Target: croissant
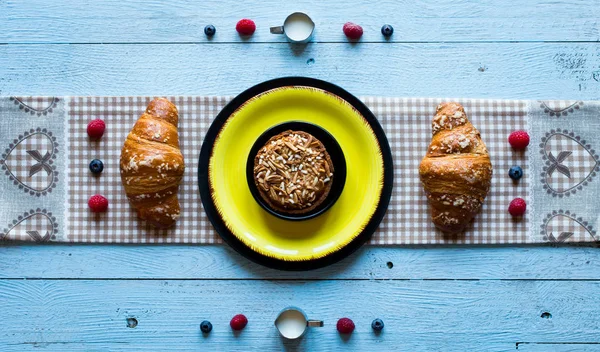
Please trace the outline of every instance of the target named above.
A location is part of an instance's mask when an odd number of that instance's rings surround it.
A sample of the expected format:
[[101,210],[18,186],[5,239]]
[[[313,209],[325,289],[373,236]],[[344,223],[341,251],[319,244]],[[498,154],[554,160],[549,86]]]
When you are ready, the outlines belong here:
[[121,152],[120,163],[121,178],[129,203],[136,209],[138,217],[159,228],[166,228],[172,226],[180,214],[180,207],[177,195],[179,184],[183,177],[185,166],[183,157],[180,151],[177,127],[178,123],[178,112],[176,106],[166,99],[162,98],[156,98],[150,102],[145,111],[137,121],[128,135]]
[[489,191],[492,174],[492,166],[488,152],[478,130],[469,122],[463,107],[459,103],[450,102],[439,104],[432,122],[432,140],[425,156],[422,160],[419,169],[420,179],[431,207],[432,220],[436,227],[447,233],[454,234],[461,232],[479,211]]

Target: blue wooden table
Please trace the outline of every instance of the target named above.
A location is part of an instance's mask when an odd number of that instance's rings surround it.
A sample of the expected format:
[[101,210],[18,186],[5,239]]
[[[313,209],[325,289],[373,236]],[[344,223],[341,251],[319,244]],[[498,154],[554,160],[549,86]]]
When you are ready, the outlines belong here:
[[[449,350],[600,351],[600,249],[593,247],[522,246],[368,247],[334,266],[312,272],[296,273],[280,272],[256,266],[224,246],[3,245],[0,249],[0,351],[85,351],[292,350]],[[499,0],[475,1],[452,0],[412,1],[381,0],[377,2],[297,0],[290,4],[269,0],[253,3],[230,1],[88,1],[0,0],[0,95],[233,95],[265,79],[290,75],[302,75],[329,80],[358,95],[537,99],[600,99],[600,8],[597,1]],[[277,311],[290,304],[304,308],[311,317],[325,320],[325,327],[313,329],[299,344],[283,343],[272,324]],[[299,10],[308,12],[318,25],[314,41],[303,47],[288,45],[281,36],[270,35],[268,26],[280,24],[288,13]],[[347,43],[340,28],[346,20],[360,23],[366,32],[358,44]],[[252,17],[259,27],[252,38],[242,41],[233,30],[238,19]],[[353,335],[346,340],[336,333],[335,322],[346,315],[358,325]],[[236,313],[245,313],[251,322],[241,334],[232,334],[227,322]],[[372,333],[369,322],[379,316],[387,326],[380,336]],[[396,28],[392,40],[384,40],[378,29],[387,22]],[[209,337],[202,336],[197,325],[207,318],[215,327]],[[215,25],[218,33],[209,41],[202,32],[206,23]]]

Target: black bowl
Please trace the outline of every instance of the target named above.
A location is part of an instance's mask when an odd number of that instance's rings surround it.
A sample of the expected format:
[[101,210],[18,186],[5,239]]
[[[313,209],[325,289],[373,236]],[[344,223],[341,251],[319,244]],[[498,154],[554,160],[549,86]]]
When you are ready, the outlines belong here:
[[[307,220],[313,218],[322,214],[335,204],[342,192],[345,184],[346,176],[346,164],[344,155],[341,148],[333,136],[328,132],[322,128],[316,125],[308,123],[296,121],[292,121],[277,125],[269,129],[260,135],[252,147],[248,156],[246,168],[246,176],[248,185],[254,198],[261,207],[271,214],[282,219],[294,221]],[[309,212],[300,214],[295,214],[283,213],[269,206],[262,197],[259,190],[254,181],[254,160],[260,149],[267,143],[270,138],[288,130],[303,131],[312,135],[322,143],[330,156],[334,169],[334,174],[330,190],[325,200],[315,208]]]

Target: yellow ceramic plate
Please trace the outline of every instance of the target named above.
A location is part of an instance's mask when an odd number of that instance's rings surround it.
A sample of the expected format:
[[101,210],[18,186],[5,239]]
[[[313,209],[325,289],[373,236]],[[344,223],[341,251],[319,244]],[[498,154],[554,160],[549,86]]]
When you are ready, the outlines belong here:
[[[322,89],[309,86],[282,86],[265,91],[251,97],[237,107],[220,126],[209,154],[207,178],[212,204],[227,231],[247,247],[263,256],[283,261],[310,261],[325,257],[345,247],[358,237],[372,220],[379,207],[384,187],[385,169],[381,143],[368,120],[348,102],[336,95]],[[347,174],[344,189],[339,199],[327,212],[313,219],[302,221],[289,221],[278,218],[268,213],[257,204],[250,191],[244,175],[249,152],[258,136],[273,126],[290,121],[300,121],[315,124],[328,131],[338,142],[346,158]],[[204,174],[201,168],[203,163],[202,154],[207,154],[203,145],[199,168],[201,194]],[[390,196],[386,195],[384,211]],[[389,153],[389,147],[385,141],[386,152]],[[203,203],[207,203],[203,194]],[[375,226],[379,223],[382,213]]]

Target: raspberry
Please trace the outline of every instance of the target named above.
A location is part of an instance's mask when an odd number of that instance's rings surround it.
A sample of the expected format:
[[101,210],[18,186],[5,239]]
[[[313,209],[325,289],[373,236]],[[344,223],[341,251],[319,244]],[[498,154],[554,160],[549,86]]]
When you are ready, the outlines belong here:
[[97,194],[98,195],[94,195],[89,199],[88,204],[89,207],[92,212],[97,213],[103,212],[107,211],[108,207],[108,201],[104,196]]
[[99,119],[95,119],[95,120],[90,121],[87,127],[87,133],[90,138],[95,139],[100,139],[102,136],[105,130],[105,123],[103,120]]
[[526,131],[515,131],[510,134],[508,138],[508,141],[513,148],[516,149],[525,149],[528,145],[530,141],[530,137]]
[[256,30],[256,26],[254,22],[250,19],[242,19],[236,23],[236,30],[239,34],[244,36],[248,36],[252,35],[255,31]]
[[239,331],[245,328],[248,322],[247,318],[242,314],[238,314],[233,317],[230,322],[230,327],[234,330]]
[[344,33],[349,39],[356,40],[360,39],[363,33],[363,31],[362,27],[358,25],[351,22],[344,23],[343,30]]
[[508,209],[508,212],[514,217],[518,217],[524,215],[526,211],[526,203],[524,199],[520,198],[516,198],[510,202]]
[[344,334],[349,334],[353,332],[355,328],[355,325],[351,319],[347,318],[343,318],[339,319],[336,326],[339,333]]

